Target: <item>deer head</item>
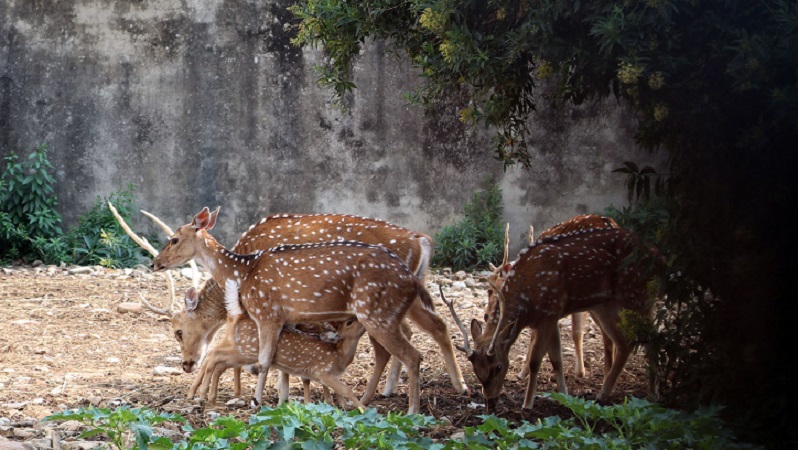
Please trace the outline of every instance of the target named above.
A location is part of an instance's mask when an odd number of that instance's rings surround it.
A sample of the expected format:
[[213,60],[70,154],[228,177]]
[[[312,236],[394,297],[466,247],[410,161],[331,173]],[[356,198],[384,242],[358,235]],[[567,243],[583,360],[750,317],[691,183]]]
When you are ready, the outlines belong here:
[[177,267],[185,263],[200,253],[202,248],[200,240],[207,239],[207,231],[211,230],[214,226],[219,212],[219,208],[212,212],[205,206],[204,209],[194,216],[191,223],[178,228],[158,255],[153,261],[152,268],[155,271]]

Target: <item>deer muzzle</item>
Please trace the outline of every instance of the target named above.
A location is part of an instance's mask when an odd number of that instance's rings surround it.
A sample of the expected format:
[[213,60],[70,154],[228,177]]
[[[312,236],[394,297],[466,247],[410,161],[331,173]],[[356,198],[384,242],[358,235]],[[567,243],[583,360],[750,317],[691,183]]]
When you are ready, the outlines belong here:
[[182,366],[183,370],[187,373],[191,373],[196,365],[196,361],[183,361]]

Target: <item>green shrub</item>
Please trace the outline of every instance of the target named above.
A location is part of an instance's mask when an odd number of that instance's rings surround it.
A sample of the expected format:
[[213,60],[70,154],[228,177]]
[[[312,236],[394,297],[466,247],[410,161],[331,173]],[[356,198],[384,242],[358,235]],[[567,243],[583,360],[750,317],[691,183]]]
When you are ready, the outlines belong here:
[[[44,420],[79,420],[88,426],[79,438],[104,435],[117,449],[136,448],[181,449],[252,448],[329,449],[336,448],[359,449],[412,449],[443,450],[512,449],[571,449],[580,448],[603,449],[752,449],[757,447],[739,442],[718,416],[719,408],[705,408],[690,414],[673,410],[633,397],[618,405],[602,406],[594,402],[561,394],[547,394],[571,410],[573,417],[565,419],[554,416],[531,423],[524,421],[519,424],[494,416],[481,416],[483,423],[474,427],[466,427],[462,438],[434,440],[423,435],[442,424],[430,416],[395,413],[378,414],[375,409],[343,411],[326,404],[310,404],[287,402],[275,408],[264,407],[246,422],[230,417],[220,417],[204,428],[192,428],[180,415],[156,413],[148,409],[123,407],[115,410],[92,408],[67,411],[49,416]],[[153,426],[172,421],[171,429],[181,425],[187,436],[175,442],[160,435]]]
[[57,202],[53,187],[55,181],[47,171],[53,168],[47,158],[46,145],[43,144],[32,152],[25,161],[20,162],[17,154],[13,152],[5,157],[6,165],[0,177],[0,247],[2,251],[0,258],[7,259],[30,259],[41,258],[54,263],[62,249],[58,237],[63,233],[59,225],[62,219],[56,210]]
[[[136,210],[134,198],[134,186],[130,183],[126,189],[112,193],[107,197],[98,196],[92,209],[78,218],[79,225],[69,230],[66,238],[69,247],[73,249],[72,259],[75,264],[88,265],[98,265],[111,268],[132,267],[138,264],[146,262],[149,254],[131,239],[123,230],[107,206],[110,201],[117,209],[122,218],[129,223],[133,212]],[[158,246],[157,236],[146,236],[154,246]]]
[[504,234],[501,220],[503,208],[502,199],[502,192],[496,184],[490,183],[489,187],[484,191],[475,192],[471,201],[464,206],[464,218],[458,223],[443,228],[441,232],[435,235],[436,251],[431,260],[431,264],[438,267],[445,266],[451,267],[455,270],[471,270],[487,267],[489,263],[498,264],[503,252],[503,246]]

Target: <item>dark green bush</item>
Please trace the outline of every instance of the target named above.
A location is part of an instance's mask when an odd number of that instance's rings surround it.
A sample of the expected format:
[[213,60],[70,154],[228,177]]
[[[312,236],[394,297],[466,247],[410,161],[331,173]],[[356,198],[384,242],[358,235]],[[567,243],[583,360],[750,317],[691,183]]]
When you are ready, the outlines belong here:
[[[113,204],[125,221],[130,222],[132,214],[136,209],[133,185],[129,185],[126,189],[112,193],[107,197],[98,196],[92,209],[78,218],[79,225],[68,232],[66,238],[68,245],[72,250],[72,259],[75,264],[88,265],[99,265],[111,268],[131,267],[147,261],[149,254],[135,243],[124,231],[108,208],[108,202]],[[154,246],[158,246],[157,236],[146,236]]]
[[57,202],[53,188],[54,180],[48,171],[53,168],[47,157],[46,148],[44,144],[31,153],[25,161],[20,162],[17,154],[13,152],[5,157],[6,165],[0,177],[0,250],[0,259],[33,259],[42,258],[48,262],[55,262],[62,250],[58,237],[63,233],[60,227],[61,217],[56,210]]
[[448,266],[455,270],[470,270],[487,267],[489,263],[498,264],[502,255],[504,234],[501,220],[503,208],[501,191],[496,184],[491,183],[485,191],[476,192],[469,203],[465,205],[463,219],[458,223],[443,228],[441,232],[435,235],[436,251],[430,263],[437,267]]

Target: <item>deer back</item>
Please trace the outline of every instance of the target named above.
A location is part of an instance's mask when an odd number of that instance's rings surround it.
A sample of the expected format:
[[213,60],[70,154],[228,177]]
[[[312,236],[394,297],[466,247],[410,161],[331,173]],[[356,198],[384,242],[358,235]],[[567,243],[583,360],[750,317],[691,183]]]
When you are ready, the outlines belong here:
[[348,319],[354,315],[379,321],[400,318],[419,294],[419,280],[397,256],[383,247],[356,242],[344,241],[322,243],[278,246],[260,254],[248,275],[241,278],[241,302],[256,322],[275,320],[290,323],[331,321]]
[[238,253],[251,253],[257,250],[262,250],[280,245],[344,241],[355,241],[384,247],[390,250],[402,260],[417,276],[422,277],[427,268],[432,246],[432,238],[426,234],[410,230],[379,219],[343,214],[273,214],[264,218],[241,236],[234,249]]

